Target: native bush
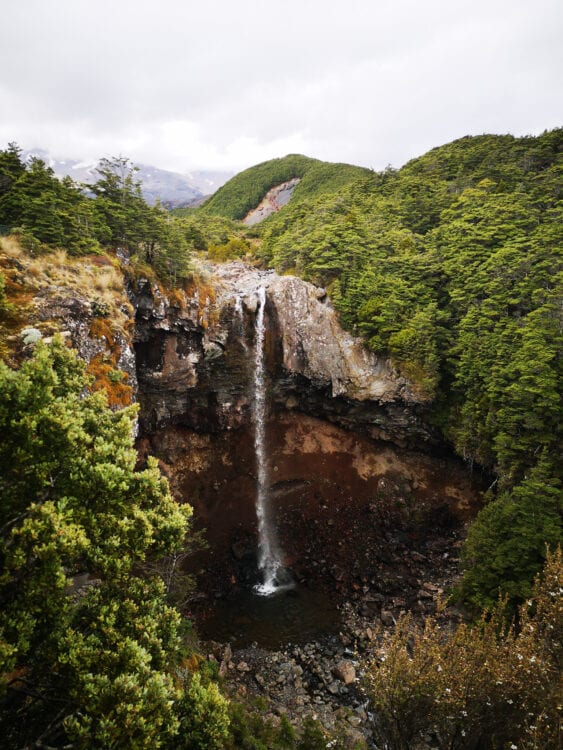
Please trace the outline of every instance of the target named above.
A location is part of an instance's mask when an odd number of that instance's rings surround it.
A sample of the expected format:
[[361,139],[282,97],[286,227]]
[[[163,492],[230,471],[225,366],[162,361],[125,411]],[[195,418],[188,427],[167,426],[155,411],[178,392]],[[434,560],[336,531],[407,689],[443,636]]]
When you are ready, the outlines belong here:
[[0,362],[0,479],[0,731],[7,746],[96,747],[161,747],[180,726],[176,708],[178,694],[172,672],[181,652],[184,626],[180,613],[166,603],[164,583],[157,577],[142,576],[140,565],[183,550],[191,508],[177,505],[153,460],[145,470],[137,470],[133,438],[134,408],[111,412],[102,393],[88,393],[83,363],[56,337],[50,347],[38,342],[34,356],[15,371]]
[[373,726],[376,740],[389,750],[411,750],[423,746],[430,735],[437,746],[444,750],[494,749],[516,746],[534,747],[535,738],[541,737],[543,750],[558,750],[560,737],[560,699],[558,682],[561,666],[563,629],[562,580],[562,557],[559,549],[548,556],[542,575],[537,578],[530,598],[519,608],[517,620],[507,626],[503,602],[473,625],[463,624],[452,630],[444,626],[438,616],[429,617],[423,627],[415,625],[408,614],[400,619],[394,632],[384,641],[380,656],[368,669],[365,684],[375,715]]

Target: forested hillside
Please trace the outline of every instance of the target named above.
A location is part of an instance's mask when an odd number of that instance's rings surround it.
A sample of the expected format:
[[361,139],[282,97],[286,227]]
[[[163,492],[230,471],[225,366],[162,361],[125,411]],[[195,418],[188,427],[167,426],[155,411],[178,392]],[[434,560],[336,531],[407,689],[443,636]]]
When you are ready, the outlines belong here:
[[467,462],[492,468],[495,474],[494,499],[471,530],[465,553],[464,594],[479,607],[492,605],[500,590],[519,600],[526,595],[545,554],[545,543],[556,544],[560,534],[561,488],[559,471],[561,343],[562,156],[563,129],[536,137],[488,136],[468,137],[433,150],[400,169],[370,175],[344,187],[295,202],[261,224],[261,259],[279,271],[296,274],[327,287],[347,327],[364,336],[372,350],[389,355],[398,368],[417,383],[421,394],[434,404],[434,419]]
[[240,173],[222,187],[199,209],[199,213],[220,216],[235,220],[242,220],[248,212],[257,206],[269,189],[294,178],[301,178],[292,196],[293,203],[325,193],[338,191],[354,181],[369,174],[369,170],[351,165],[325,162],[299,155],[289,155],[282,158],[268,161],[253,167]]
[[[199,654],[197,638],[179,608],[191,583],[178,564],[191,545],[190,508],[176,503],[154,459],[140,469],[134,443],[135,407],[127,407],[132,389],[116,366],[115,330],[130,309],[129,336],[136,322],[124,289],[142,280],[173,313],[214,296],[207,262],[238,258],[324,285],[344,324],[407,378],[442,437],[471,466],[491,478],[482,510],[470,528],[463,554],[464,574],[457,596],[472,624],[458,626],[458,609],[445,626],[441,610],[421,623],[399,615],[372,632],[378,659],[361,665],[364,676],[360,707],[379,745],[398,750],[415,747],[475,749],[560,747],[560,704],[557,681],[561,657],[561,474],[562,216],[563,128],[535,137],[471,136],[432,150],[398,170],[373,171],[294,155],[261,164],[236,176],[201,208],[174,215],[144,202],[133,164],[123,158],[101,160],[96,184],[85,187],[57,177],[39,158],[25,164],[16,144],[0,152],[0,233],[2,237],[0,292],[0,450],[0,734],[8,747],[184,748],[194,750],[351,747],[301,714],[296,733],[286,716],[265,716],[263,704],[244,703],[244,691],[228,700],[216,684],[221,667],[237,672],[229,645],[218,663]],[[83,287],[114,286],[82,292],[91,334],[107,342],[103,375],[112,392],[128,396],[107,401],[92,371],[56,336],[26,326],[25,316],[41,295],[77,302],[78,280]],[[288,205],[251,230],[238,222],[272,187],[294,177],[301,178]],[[348,730],[359,715],[346,709],[340,717]],[[205,296],[193,278],[205,276]],[[376,717],[363,710],[367,695]]]

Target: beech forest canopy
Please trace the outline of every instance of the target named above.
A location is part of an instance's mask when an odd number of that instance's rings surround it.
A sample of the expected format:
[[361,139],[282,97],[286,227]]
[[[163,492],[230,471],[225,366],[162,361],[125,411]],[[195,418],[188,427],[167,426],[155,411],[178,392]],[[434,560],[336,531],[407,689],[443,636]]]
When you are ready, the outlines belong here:
[[367,169],[347,164],[329,163],[299,155],[289,155],[283,158],[268,161],[239,173],[235,178],[229,181],[207,200],[199,210],[201,214],[220,215],[233,220],[242,220],[250,210],[254,209],[270,189],[294,178],[299,178],[300,182],[296,187],[291,201],[296,201],[302,198],[310,198],[319,194],[336,191],[353,181],[369,174]]
[[[255,185],[263,191],[291,176],[304,175],[290,203],[259,226],[261,260],[281,273],[293,273],[327,288],[344,324],[378,353],[390,357],[397,369],[417,386],[419,395],[431,403],[434,420],[465,460],[492,469],[496,475],[494,501],[488,504],[471,530],[465,549],[464,595],[478,607],[492,606],[500,590],[516,601],[523,600],[545,556],[545,546],[560,540],[561,482],[558,451],[560,446],[561,308],[562,291],[561,250],[563,243],[561,191],[563,172],[561,153],[563,130],[559,129],[534,137],[493,136],[467,137],[433,150],[396,171],[390,168],[381,173],[340,171],[340,184],[315,179],[335,165],[315,166],[294,156],[262,164],[233,178],[200,211],[239,218],[252,201],[256,205]],[[315,174],[314,189],[303,191],[310,174]]]

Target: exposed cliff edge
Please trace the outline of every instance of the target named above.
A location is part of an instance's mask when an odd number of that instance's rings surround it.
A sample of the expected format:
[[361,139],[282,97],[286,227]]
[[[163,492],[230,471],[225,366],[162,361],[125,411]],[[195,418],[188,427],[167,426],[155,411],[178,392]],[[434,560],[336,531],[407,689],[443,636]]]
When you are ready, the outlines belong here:
[[141,407],[141,429],[149,433],[172,424],[213,432],[248,425],[250,418],[249,370],[259,287],[266,289],[266,349],[271,398],[281,408],[299,410],[363,432],[372,437],[420,447],[437,442],[437,436],[425,421],[426,407],[410,383],[398,374],[387,360],[376,356],[342,328],[324,290],[297,278],[258,270],[239,262],[212,266],[212,291],[195,292],[181,304],[170,305],[150,282],[140,282],[132,299],[136,312],[136,349]]
[[104,388],[114,408],[139,400],[141,434],[150,434],[172,425],[210,433],[250,426],[251,414],[254,334],[259,288],[265,288],[265,341],[269,399],[273,413],[294,409],[376,438],[414,447],[434,447],[440,440],[426,418],[428,410],[411,384],[396,372],[389,362],[368,351],[361,342],[342,329],[325,291],[295,277],[279,275],[237,262],[207,266],[207,279],[185,291],[176,290],[167,296],[152,281],[130,280],[126,291],[122,274],[108,258],[93,256],[70,260],[64,253],[37,261],[14,247],[3,256],[2,267],[15,313],[3,335],[10,348],[25,357],[28,342],[61,331],[79,352],[95,382],[94,388]]
[[268,191],[258,206],[248,212],[243,221],[246,225],[251,226],[258,223],[272,214],[281,210],[284,206],[288,204],[297,185],[300,181],[300,178],[296,177],[272,188]]

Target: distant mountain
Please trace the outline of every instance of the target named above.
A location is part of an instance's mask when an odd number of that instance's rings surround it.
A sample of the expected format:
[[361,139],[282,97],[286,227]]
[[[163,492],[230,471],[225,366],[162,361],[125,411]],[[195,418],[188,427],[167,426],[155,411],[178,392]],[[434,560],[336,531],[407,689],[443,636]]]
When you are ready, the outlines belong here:
[[205,196],[209,196],[217,191],[223,185],[236,174],[232,171],[200,170],[187,172],[183,175],[189,182]]
[[[150,165],[136,164],[139,169],[138,176],[142,184],[142,194],[149,204],[154,204],[158,199],[167,208],[183,207],[200,203],[203,199],[213,193],[233,176],[233,172],[199,170],[183,174],[161,169]],[[98,161],[82,161],[75,159],[55,159],[45,149],[35,149],[23,152],[23,159],[35,157],[42,159],[60,178],[67,175],[78,182],[89,183],[95,182],[98,176],[96,172]]]

